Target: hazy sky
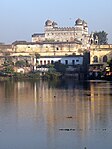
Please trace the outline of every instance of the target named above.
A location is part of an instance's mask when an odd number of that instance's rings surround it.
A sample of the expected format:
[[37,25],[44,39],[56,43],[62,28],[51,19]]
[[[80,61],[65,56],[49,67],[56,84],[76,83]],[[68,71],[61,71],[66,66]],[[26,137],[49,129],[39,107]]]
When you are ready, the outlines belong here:
[[89,32],[96,31],[100,31],[105,30],[108,34],[109,42],[112,43],[112,0],[77,0],[79,1],[73,0],[0,0],[0,42],[11,43],[15,41],[16,40],[24,40],[31,41],[31,35],[34,33],[39,33],[44,32],[44,24],[47,19],[50,19],[57,22],[59,27],[65,27],[74,26],[74,23],[77,18],[80,18],[84,20],[88,23],[89,28]]

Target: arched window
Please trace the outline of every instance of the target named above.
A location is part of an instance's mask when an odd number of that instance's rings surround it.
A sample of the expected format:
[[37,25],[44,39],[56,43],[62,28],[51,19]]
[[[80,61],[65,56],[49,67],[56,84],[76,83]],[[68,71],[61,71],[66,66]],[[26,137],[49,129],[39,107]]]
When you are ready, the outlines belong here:
[[46,60],[44,60],[44,65],[46,65]]
[[50,64],[50,60],[48,60],[48,64]]
[[51,64],[55,63],[53,62],[55,61],[51,60]]
[[72,65],[75,65],[75,60],[72,60]]
[[56,50],[59,50],[59,47],[57,47]]
[[68,65],[68,60],[65,60],[65,64]]
[[98,62],[98,57],[96,56],[93,57],[93,62]]
[[107,62],[107,56],[105,56],[107,55],[103,56],[103,62]]
[[42,60],[40,60],[40,65],[42,65]]

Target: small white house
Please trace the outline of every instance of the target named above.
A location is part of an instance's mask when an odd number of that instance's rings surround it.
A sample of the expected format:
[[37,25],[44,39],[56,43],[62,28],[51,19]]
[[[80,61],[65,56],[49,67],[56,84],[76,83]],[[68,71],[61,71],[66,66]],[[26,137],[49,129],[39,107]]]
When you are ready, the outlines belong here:
[[43,66],[50,64],[54,64],[52,63],[58,62],[66,65],[73,66],[79,65],[83,65],[83,56],[81,55],[71,55],[69,56],[46,56],[38,58],[35,57],[34,60],[34,70],[37,70],[37,66],[40,66],[45,65]]

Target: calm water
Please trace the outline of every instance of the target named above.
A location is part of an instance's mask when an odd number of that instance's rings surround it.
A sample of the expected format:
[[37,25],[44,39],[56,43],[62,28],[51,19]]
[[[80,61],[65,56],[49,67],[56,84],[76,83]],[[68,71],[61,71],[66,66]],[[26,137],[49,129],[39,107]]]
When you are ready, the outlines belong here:
[[112,82],[100,81],[82,82],[78,82],[71,80],[73,81],[53,82],[41,81],[33,82],[29,81],[11,82],[0,82],[0,149],[84,149],[85,146],[88,149],[112,149]]

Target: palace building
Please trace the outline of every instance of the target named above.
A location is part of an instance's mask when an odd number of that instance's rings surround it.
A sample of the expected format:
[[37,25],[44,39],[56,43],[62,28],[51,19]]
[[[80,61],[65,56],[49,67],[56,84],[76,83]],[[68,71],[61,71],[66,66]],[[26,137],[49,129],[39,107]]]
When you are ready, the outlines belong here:
[[75,21],[75,25],[72,27],[58,27],[58,24],[56,22],[49,20],[48,19],[45,23],[44,29],[44,33],[36,33],[32,35],[32,42],[45,42],[43,41],[52,42],[70,42],[77,41],[81,42],[84,47],[86,47],[95,42],[96,42],[97,42],[97,38],[96,37],[96,41],[94,41],[93,34],[89,34],[88,30],[88,26],[86,22],[84,20],[78,19]]
[[[94,37],[94,33],[89,34],[88,28],[88,24],[83,20],[79,19],[77,19],[73,27],[59,27],[56,22],[49,20],[46,21],[44,27],[44,33],[36,33],[32,35],[32,40],[31,42],[23,41],[16,41],[9,45],[6,45],[0,44],[0,65],[2,66],[7,57],[10,57],[14,63],[19,60],[24,59],[24,60],[29,62],[29,64],[34,65],[34,69],[37,70],[37,66],[35,65],[46,65],[54,63],[58,61],[59,62],[63,64],[73,66],[73,67],[78,66],[82,66],[85,64],[86,60],[84,57],[85,52],[89,53],[90,58],[90,62],[91,69],[95,68],[95,71],[98,67],[98,69],[103,66],[105,67],[106,66],[108,61],[112,58],[112,45],[108,44],[109,45],[98,45],[98,38],[97,36],[94,41]],[[36,55],[39,55],[39,58],[36,57]]]

